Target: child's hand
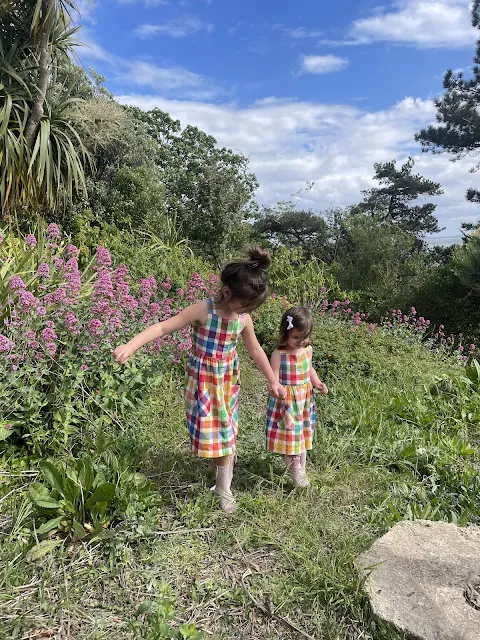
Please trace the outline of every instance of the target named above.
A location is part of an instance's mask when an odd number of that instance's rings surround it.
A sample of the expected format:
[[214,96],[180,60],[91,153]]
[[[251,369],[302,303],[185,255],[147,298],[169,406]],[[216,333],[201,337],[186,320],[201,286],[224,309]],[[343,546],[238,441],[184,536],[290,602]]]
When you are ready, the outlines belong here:
[[272,397],[277,398],[285,398],[286,396],[286,391],[284,387],[280,384],[278,383],[274,383],[276,384],[269,384],[269,392]]
[[326,384],[322,382],[319,382],[319,383],[315,385],[315,389],[316,389],[323,395],[327,395],[328,393],[328,388]]
[[116,362],[121,365],[125,364],[130,358],[134,354],[134,350],[127,344],[117,347],[113,352],[113,356]]

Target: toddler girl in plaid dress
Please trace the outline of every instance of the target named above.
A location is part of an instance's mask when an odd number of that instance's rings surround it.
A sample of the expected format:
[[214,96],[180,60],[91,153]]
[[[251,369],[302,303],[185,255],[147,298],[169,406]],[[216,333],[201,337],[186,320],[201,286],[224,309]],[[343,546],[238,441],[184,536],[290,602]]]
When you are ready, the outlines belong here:
[[240,385],[238,357],[236,347],[241,335],[251,357],[267,379],[271,396],[275,398],[286,393],[273,372],[266,355],[257,341],[249,312],[261,305],[267,297],[267,281],[266,270],[270,264],[269,252],[258,247],[253,247],[248,251],[249,259],[227,264],[221,275],[221,288],[215,300],[204,300],[181,311],[178,315],[151,326],[140,333],[126,344],[115,349],[114,356],[119,364],[126,363],[136,350],[157,338],[168,335],[189,325],[193,326],[193,351],[188,360],[186,375],[187,380],[185,397],[187,425],[189,429],[192,450],[198,457],[214,459],[216,464],[216,484],[214,490],[224,511],[230,513],[235,510],[235,501],[230,489],[232,478],[238,428],[238,401]]
[[281,321],[279,343],[271,358],[271,365],[277,381],[286,388],[287,393],[285,398],[278,398],[271,394],[267,406],[267,426],[266,431],[267,449],[272,452],[283,455],[292,477],[295,487],[309,487],[309,482],[306,472],[306,451],[312,449],[312,444],[316,417],[313,387],[323,394],[328,394],[327,386],[321,381],[312,365],[312,350],[310,339],[313,327],[313,317],[308,309],[301,307],[291,307],[284,315]]

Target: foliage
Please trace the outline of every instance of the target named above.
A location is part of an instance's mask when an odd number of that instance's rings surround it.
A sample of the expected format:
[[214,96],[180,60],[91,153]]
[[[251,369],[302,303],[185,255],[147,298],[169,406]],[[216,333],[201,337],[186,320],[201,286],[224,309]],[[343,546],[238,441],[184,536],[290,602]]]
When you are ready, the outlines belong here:
[[[123,264],[113,270],[109,252],[100,245],[96,254],[95,275],[90,284],[79,270],[77,247],[58,245],[59,229],[54,225],[49,225],[46,238],[36,239],[32,234],[20,242],[7,236],[0,245],[0,255],[10,274],[17,272],[8,279],[8,298],[2,311],[5,325],[0,341],[0,398],[0,440],[21,444],[38,453],[79,447],[78,433],[107,424],[116,424],[143,399],[148,395],[150,386],[158,382],[168,363],[180,362],[182,355],[191,345],[188,328],[175,337],[170,336],[155,342],[126,367],[122,368],[115,364],[111,356],[112,348],[146,326],[176,312],[184,305],[194,301],[205,292],[206,286],[199,276],[194,276],[185,290],[171,291],[173,282],[168,278],[159,286],[152,276],[141,279],[134,296],[130,291],[128,270]],[[30,269],[26,283],[22,278],[25,260],[18,245],[30,247],[25,253]],[[39,263],[40,256],[43,260],[47,244],[49,261]],[[32,266],[39,264],[32,276]],[[34,255],[38,246],[39,256]]]
[[0,52],[2,63],[0,73],[0,176],[0,203],[3,214],[23,206],[26,210],[46,206],[55,208],[72,199],[74,192],[85,190],[84,168],[90,159],[82,138],[82,128],[74,117],[79,100],[71,97],[71,87],[65,86],[61,93],[53,91],[59,66],[66,60],[73,44],[72,37],[76,30],[71,28],[67,8],[76,9],[71,1],[47,0],[35,2],[16,2],[0,16],[0,31],[4,36]]
[[334,266],[339,285],[347,290],[356,292],[355,297],[362,308],[377,316],[384,314],[395,306],[406,306],[412,301],[412,293],[425,279],[429,272],[427,254],[415,251],[416,239],[413,233],[404,230],[391,223],[384,223],[377,214],[368,217],[352,214],[343,219],[343,239],[338,248]]
[[326,221],[319,215],[309,210],[295,210],[296,202],[279,202],[276,207],[263,207],[253,225],[254,230],[262,237],[266,238],[274,247],[279,245],[290,248],[300,247],[307,258],[313,256],[326,261],[329,257],[329,227]]
[[[443,84],[445,91],[443,96],[435,100],[437,125],[430,125],[416,134],[416,140],[420,142],[425,152],[440,153],[446,152],[453,155],[453,159],[457,160],[467,155],[476,155],[480,144],[480,116],[479,109],[480,65],[480,38],[477,45],[472,72],[472,77],[467,79],[463,71],[455,72],[450,69],[445,73]],[[474,27],[480,28],[479,14],[480,10],[480,4],[478,0],[474,0],[472,4],[472,23]],[[473,202],[480,202],[480,194],[477,189],[471,188],[467,190],[467,199]],[[474,167],[471,171],[475,171],[478,167]]]
[[366,213],[377,216],[380,221],[398,225],[402,229],[420,237],[428,233],[434,233],[440,231],[437,220],[433,214],[436,204],[428,203],[422,205],[410,204],[415,201],[421,196],[437,196],[443,193],[440,184],[427,179],[418,174],[411,174],[415,163],[413,158],[409,158],[398,170],[395,161],[375,164],[375,179],[382,185],[363,192],[365,197],[363,201],[353,209],[353,213]]
[[86,453],[74,461],[59,463],[43,460],[38,464],[44,483],[34,482],[29,485],[29,495],[35,509],[36,532],[38,536],[51,538],[58,534],[65,534],[81,540],[107,539],[107,529],[123,519],[139,515],[139,508],[151,503],[151,498],[157,499],[145,477],[122,466],[114,455],[100,455],[105,444],[97,440],[95,458]]
[[330,267],[326,264],[313,257],[305,259],[302,248],[290,249],[281,246],[274,254],[274,259],[269,272],[271,287],[277,294],[285,296],[290,299],[294,299],[303,305],[316,307],[322,304],[325,294],[346,297],[341,291]]
[[170,624],[177,621],[175,614],[175,601],[170,587],[167,583],[163,582],[157,587],[158,595],[156,601],[148,600],[143,602],[136,611],[135,619],[130,625],[135,638],[143,640],[166,640],[170,639],[183,640],[201,640],[205,636],[196,630],[195,625],[180,623],[177,630]]
[[244,243],[249,228],[246,224],[250,210],[251,198],[258,185],[254,175],[248,171],[248,158],[225,148],[218,149],[215,138],[188,124],[182,131],[180,123],[158,109],[146,112],[131,107],[128,111],[156,144],[155,164],[161,171],[162,183],[165,187],[166,212],[170,217],[174,217],[188,240],[197,253],[218,263],[230,254],[232,250]]

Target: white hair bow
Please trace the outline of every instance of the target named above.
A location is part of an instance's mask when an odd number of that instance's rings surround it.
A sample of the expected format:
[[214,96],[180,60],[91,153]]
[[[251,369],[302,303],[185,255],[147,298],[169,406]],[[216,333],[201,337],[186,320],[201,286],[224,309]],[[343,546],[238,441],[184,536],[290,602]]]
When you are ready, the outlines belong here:
[[293,321],[293,317],[291,316],[287,316],[287,318],[286,318],[288,323],[287,327],[287,331],[288,331],[294,328]]

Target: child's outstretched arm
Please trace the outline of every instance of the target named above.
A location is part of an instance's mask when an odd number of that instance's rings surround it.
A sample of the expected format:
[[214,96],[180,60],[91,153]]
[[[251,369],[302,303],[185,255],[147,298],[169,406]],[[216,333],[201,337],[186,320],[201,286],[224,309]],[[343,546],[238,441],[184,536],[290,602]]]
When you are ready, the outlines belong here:
[[187,326],[195,323],[204,324],[207,318],[208,312],[207,302],[203,301],[188,307],[175,316],[163,322],[152,325],[138,334],[127,343],[118,347],[113,351],[113,355],[117,363],[121,364],[125,364],[136,351],[147,343],[182,329]]
[[243,338],[249,354],[255,363],[267,380],[269,387],[269,392],[274,398],[285,397],[286,393],[285,389],[279,382],[272,369],[265,353],[258,342],[255,334],[252,319],[247,313],[245,319],[245,327],[242,333]]
[[328,395],[328,388],[326,384],[321,381],[315,369],[312,364],[310,371],[310,379],[313,386],[316,389],[323,395]]

